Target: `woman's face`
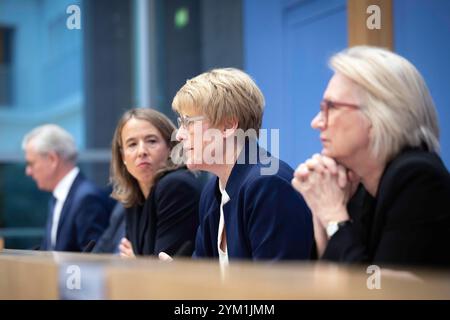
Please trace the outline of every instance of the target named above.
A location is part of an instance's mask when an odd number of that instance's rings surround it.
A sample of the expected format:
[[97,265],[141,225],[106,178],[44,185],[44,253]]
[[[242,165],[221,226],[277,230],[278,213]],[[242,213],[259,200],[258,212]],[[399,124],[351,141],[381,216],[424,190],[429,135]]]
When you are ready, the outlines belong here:
[[218,169],[225,164],[234,164],[234,145],[228,148],[229,152],[226,152],[227,144],[227,138],[235,132],[235,126],[229,125],[229,129],[225,130],[225,125],[212,126],[207,116],[203,114],[197,109],[193,107],[185,107],[180,114],[181,123],[177,131],[176,139],[181,142],[185,159],[185,163],[190,170],[200,170],[210,172],[217,175]]
[[343,164],[348,163],[348,159],[360,159],[361,154],[367,155],[370,143],[370,134],[371,124],[369,120],[357,106],[360,105],[361,99],[360,89],[356,84],[346,77],[336,72],[330,80],[323,97],[324,99],[339,104],[329,107],[326,119],[323,111],[319,112],[312,121],[311,126],[315,129],[320,130],[320,137],[323,147],[322,154],[335,159]]
[[147,189],[152,185],[155,173],[164,166],[169,156],[170,151],[159,130],[148,121],[132,118],[126,122],[122,129],[121,136],[121,140],[123,149],[122,154],[125,165],[128,171],[138,182],[142,190]]
[[206,132],[209,130],[215,130],[210,127],[206,117],[191,107],[180,114],[180,118],[184,118],[186,122],[178,128],[176,137],[182,144],[187,167],[192,170],[199,170],[210,171],[210,166],[212,161],[207,161],[210,159],[205,159],[207,155],[204,150],[208,150],[213,142],[208,139]]

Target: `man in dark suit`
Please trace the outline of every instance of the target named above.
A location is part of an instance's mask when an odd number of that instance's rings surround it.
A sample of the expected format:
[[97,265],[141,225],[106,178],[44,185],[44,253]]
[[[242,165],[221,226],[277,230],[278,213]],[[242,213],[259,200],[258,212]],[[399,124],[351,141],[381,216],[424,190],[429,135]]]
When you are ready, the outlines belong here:
[[84,177],[76,165],[77,151],[74,140],[70,134],[59,126],[51,124],[36,127],[24,137],[22,144],[26,159],[26,174],[34,179],[40,190],[52,192],[52,196],[49,206],[49,214],[46,227],[46,232],[40,250],[71,251],[83,251],[87,245],[97,240],[108,225],[109,213],[109,207],[106,195],[91,182]]

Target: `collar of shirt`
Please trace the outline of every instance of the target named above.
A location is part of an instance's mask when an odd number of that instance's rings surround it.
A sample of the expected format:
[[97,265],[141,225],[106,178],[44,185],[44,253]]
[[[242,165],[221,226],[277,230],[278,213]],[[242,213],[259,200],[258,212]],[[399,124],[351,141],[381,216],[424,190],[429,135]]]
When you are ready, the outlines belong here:
[[222,187],[222,184],[220,180],[219,179],[218,185],[219,183],[219,188],[221,195],[221,204],[223,205],[230,201],[230,198],[225,188]]
[[219,262],[221,266],[229,265],[228,264],[228,254],[227,243],[225,242],[224,246],[224,250],[221,249],[222,240],[223,238],[223,234],[225,231],[225,222],[223,206],[230,200],[230,198],[224,187],[222,187],[221,181],[219,179],[218,185],[219,183],[219,189],[221,193],[220,215],[219,220],[218,234],[217,241],[217,245],[219,256]]
[[[265,165],[261,162],[261,160],[265,161],[270,160],[270,154],[265,149],[260,147],[256,138],[252,137],[246,137],[244,146],[239,150],[239,154],[235,163],[228,178],[226,185],[226,189],[227,193],[230,197],[234,197],[238,193],[240,188],[245,180],[250,171],[256,166],[260,167]],[[270,162],[263,162],[268,163]],[[219,187],[220,189],[220,182]]]
[[75,167],[61,179],[55,188],[53,192],[53,196],[59,201],[64,202],[76,177],[80,171],[78,167]]

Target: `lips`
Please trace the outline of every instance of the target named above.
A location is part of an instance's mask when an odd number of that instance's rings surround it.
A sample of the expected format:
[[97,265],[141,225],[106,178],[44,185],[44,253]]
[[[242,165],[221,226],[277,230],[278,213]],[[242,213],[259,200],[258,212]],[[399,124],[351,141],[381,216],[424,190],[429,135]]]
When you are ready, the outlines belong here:
[[139,167],[146,167],[151,165],[150,162],[141,162],[136,165]]

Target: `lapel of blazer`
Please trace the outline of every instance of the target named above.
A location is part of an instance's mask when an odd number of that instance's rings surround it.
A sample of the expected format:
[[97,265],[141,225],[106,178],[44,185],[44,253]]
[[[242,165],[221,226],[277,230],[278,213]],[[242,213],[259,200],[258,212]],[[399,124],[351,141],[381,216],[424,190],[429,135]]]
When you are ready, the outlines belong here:
[[422,148],[416,148],[406,147],[393,159],[387,164],[381,177],[376,197],[376,202],[371,224],[369,240],[369,253],[373,254],[380,242],[382,231],[389,217],[387,215],[387,210],[398,195],[398,184],[402,177],[398,175],[400,168],[404,165],[405,161],[409,160],[411,156],[414,156],[414,153],[419,150],[425,150]]
[[59,242],[58,241],[62,227],[69,214],[71,213],[71,209],[74,199],[76,191],[83,179],[81,172],[79,172],[76,177],[70,188],[69,192],[64,202],[60,215],[57,232],[56,242]]
[[41,247],[42,250],[50,250],[51,248],[51,233],[53,216],[53,212],[55,205],[56,199],[51,195],[49,200],[48,203],[48,210],[46,226],[46,230]]
[[385,169],[380,179],[379,185],[376,197],[375,207],[371,223],[369,242],[369,250],[370,254],[373,254],[377,248],[381,238],[382,231],[386,223],[387,216],[386,211],[393,199],[393,195],[391,191],[393,185],[398,177],[397,172],[397,168],[401,158],[397,157],[387,164]]
[[[243,204],[239,202],[239,192],[245,182],[252,173],[251,171],[254,166],[261,167],[261,157],[270,157],[270,154],[264,149],[260,147],[255,139],[248,137],[245,141],[244,149],[241,151],[228,179],[225,189],[230,199],[223,207],[228,250],[236,246],[245,246],[243,244],[235,243],[237,239],[241,238],[236,234],[238,229],[231,226],[236,225],[238,216],[238,211],[246,209],[241,207]],[[221,203],[221,195],[218,184],[218,180],[217,178],[216,189],[216,195],[219,208]],[[216,215],[217,227],[219,224],[219,214]],[[250,247],[249,241],[245,245]],[[217,239],[217,229],[216,231],[216,241]],[[261,174],[259,170],[257,174]],[[217,250],[217,245],[214,249]]]

